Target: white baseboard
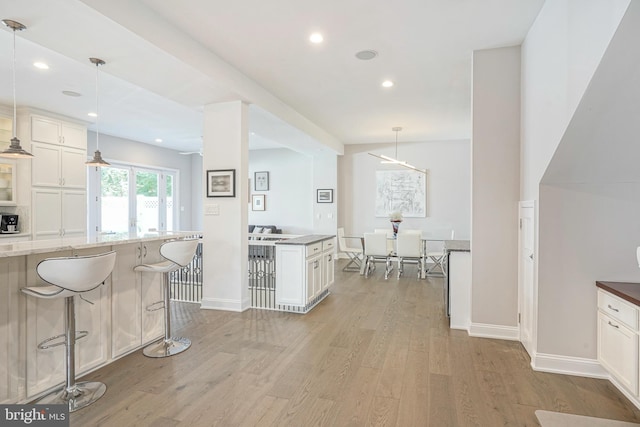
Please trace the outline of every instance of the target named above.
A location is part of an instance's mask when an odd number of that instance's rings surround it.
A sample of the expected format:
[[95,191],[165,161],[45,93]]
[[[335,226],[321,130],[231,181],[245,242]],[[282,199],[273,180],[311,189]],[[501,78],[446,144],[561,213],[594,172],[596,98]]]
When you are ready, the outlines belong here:
[[534,370],[537,371],[562,374],[604,379],[610,379],[610,375],[600,364],[596,359],[591,359],[540,353],[533,353],[531,360],[531,365]]
[[499,325],[471,323],[468,330],[469,335],[475,337],[491,338],[495,339],[512,340],[519,341],[519,328]]
[[244,302],[237,300],[222,299],[212,298],[207,298],[203,297],[201,301],[201,309],[208,309],[230,311],[238,312],[242,312],[250,308],[250,304],[248,300]]

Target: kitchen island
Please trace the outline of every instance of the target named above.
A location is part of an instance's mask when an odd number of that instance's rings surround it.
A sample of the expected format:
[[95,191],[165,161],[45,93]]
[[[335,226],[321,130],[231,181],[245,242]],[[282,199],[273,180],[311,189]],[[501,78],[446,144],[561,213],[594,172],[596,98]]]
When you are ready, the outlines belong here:
[[166,240],[194,235],[192,232],[159,232],[135,235],[125,234],[105,234],[92,236],[0,243],[0,403],[21,403],[29,401],[63,384],[65,377],[63,345],[42,349],[37,348],[39,343],[64,331],[64,299],[44,299],[28,297],[19,290],[23,287],[43,284],[36,274],[36,265],[45,258],[104,253],[113,250],[117,255],[113,273],[103,286],[83,294],[83,298],[75,297],[77,330],[87,330],[90,334],[76,342],[76,371],[78,377],[138,349],[163,335],[163,310],[150,311],[162,298],[161,274],[137,274],[132,268],[141,263],[160,262],[159,247]]
[[294,238],[280,240],[275,243],[276,249],[276,302],[283,310],[301,313],[306,313],[326,297],[329,293],[329,287],[334,283],[335,235],[306,235]]

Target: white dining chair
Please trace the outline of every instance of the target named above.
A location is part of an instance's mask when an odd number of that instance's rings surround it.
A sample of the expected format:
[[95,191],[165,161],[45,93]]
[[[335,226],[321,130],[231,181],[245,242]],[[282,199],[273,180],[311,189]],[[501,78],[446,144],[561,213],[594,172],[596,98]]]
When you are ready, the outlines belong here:
[[385,234],[387,237],[387,249],[388,253],[392,253],[394,250],[394,244],[393,237],[394,239],[393,230],[391,229],[374,229],[374,233],[379,234]]
[[423,257],[422,250],[422,240],[421,233],[410,232],[398,233],[396,244],[396,254],[398,267],[397,278],[399,279],[404,271],[404,263],[407,262],[416,263],[418,268],[418,278],[422,278],[422,270],[423,272],[422,261]]
[[[338,236],[338,251],[347,255],[350,260],[342,270],[345,271],[360,271],[361,267],[363,252],[361,237],[345,237],[345,233],[344,228],[337,228]],[[347,243],[347,239],[358,242],[359,247],[351,246]]]
[[387,247],[387,237],[386,233],[364,233],[365,275],[365,277],[368,277],[370,272],[375,268],[375,262],[385,262],[385,280],[387,279],[392,269],[390,253]]
[[[426,249],[426,258],[431,260],[434,265],[426,270],[426,274],[434,274],[444,275],[444,265],[446,253],[445,254],[444,248],[439,251],[429,251],[428,248],[429,246],[427,242]],[[454,240],[455,236],[455,231],[451,229],[449,236],[450,240]]]

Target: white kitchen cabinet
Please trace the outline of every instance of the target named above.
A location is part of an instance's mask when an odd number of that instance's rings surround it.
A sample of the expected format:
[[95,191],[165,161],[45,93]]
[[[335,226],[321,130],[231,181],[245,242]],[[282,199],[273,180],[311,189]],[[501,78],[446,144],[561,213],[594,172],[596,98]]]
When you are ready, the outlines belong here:
[[[64,298],[56,299],[46,299],[24,296],[26,300],[26,354],[28,355],[26,365],[26,396],[32,396],[65,382],[65,350],[64,345],[42,349],[38,349],[38,344],[48,338],[64,333]],[[76,377],[108,361],[107,347],[109,310],[109,294],[110,278],[104,285],[83,294],[84,300],[75,296],[76,330],[87,330],[89,335],[76,341]],[[77,252],[67,251],[26,256],[27,283],[31,286],[38,283],[45,284],[38,278],[35,268],[41,260],[50,257],[96,254],[106,252],[105,248],[94,248]],[[62,338],[56,342],[64,341]]]
[[61,145],[78,148],[86,150],[87,138],[87,132],[85,127],[75,124],[43,116],[31,115],[31,140],[35,142],[44,142],[44,143]]
[[7,363],[0,363],[0,403],[11,403],[16,401],[24,392],[24,360],[19,357],[20,347],[17,343],[25,341],[20,337],[22,332],[19,326],[20,313],[24,312],[24,299],[20,298],[19,288],[25,286],[26,275],[24,273],[23,257],[7,257],[0,260],[0,299],[0,361],[7,361]]
[[0,206],[16,206],[16,163],[11,160],[2,159],[0,162]]
[[621,385],[634,396],[638,397],[639,371],[639,345],[638,332],[639,308],[617,296],[598,288],[597,357],[602,366],[611,374],[617,384]]
[[66,190],[44,187],[32,187],[32,235],[34,240],[61,237],[83,236],[86,232],[86,192],[82,190]]
[[78,189],[86,189],[86,150],[50,144],[33,142],[32,145],[32,153],[34,157],[32,160],[32,186],[60,187]]
[[322,288],[322,259],[321,255],[316,255],[306,259],[306,303],[309,303],[318,295]]
[[306,312],[328,294],[328,287],[334,282],[334,262],[335,242],[333,237],[328,236],[318,241],[311,240],[308,244],[308,237],[302,237],[299,244],[295,243],[297,239],[290,239],[284,244],[276,244],[276,303],[284,307],[295,307],[297,312]]
[[158,250],[163,241],[152,241],[148,242],[114,246],[117,254],[116,263],[112,277],[111,295],[112,299],[112,330],[111,345],[112,349],[111,358],[117,358],[137,348],[162,336],[164,332],[164,312],[159,302],[163,302],[162,275],[158,273],[142,273],[134,271],[134,267],[140,264],[158,262],[162,260]]

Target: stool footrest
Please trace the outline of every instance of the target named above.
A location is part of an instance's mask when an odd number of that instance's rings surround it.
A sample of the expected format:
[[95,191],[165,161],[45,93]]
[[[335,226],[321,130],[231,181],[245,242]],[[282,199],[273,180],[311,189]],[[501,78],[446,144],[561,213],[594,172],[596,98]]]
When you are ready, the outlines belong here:
[[[59,335],[45,339],[37,345],[37,349],[43,350],[59,346],[66,344],[66,334],[59,334]],[[87,336],[89,331],[76,331],[76,341]],[[54,341],[59,339],[62,338],[62,341],[51,344],[48,344]]]
[[158,301],[151,304],[146,307],[146,311],[151,312],[163,309],[164,307],[164,301],[162,300],[160,301]]

